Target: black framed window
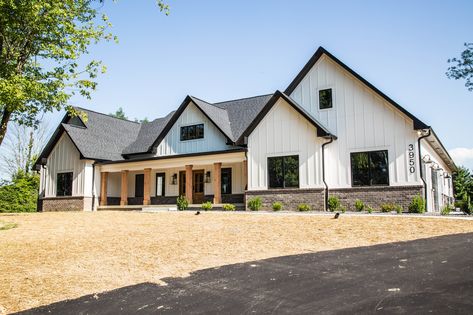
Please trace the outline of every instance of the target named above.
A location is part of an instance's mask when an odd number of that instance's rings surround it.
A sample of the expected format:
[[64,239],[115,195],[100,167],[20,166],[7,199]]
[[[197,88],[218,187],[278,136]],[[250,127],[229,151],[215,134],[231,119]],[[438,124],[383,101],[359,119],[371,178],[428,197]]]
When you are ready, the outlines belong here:
[[351,155],[352,186],[366,186],[389,185],[389,169],[388,150],[382,150],[380,151],[361,152],[351,153]]
[[189,140],[200,139],[204,138],[204,124],[196,124],[198,125],[193,125],[185,126],[181,127],[180,134],[180,140],[183,141]]
[[221,171],[221,194],[231,194],[232,192],[232,169],[230,168],[222,168]]
[[73,172],[66,172],[62,173],[58,173],[57,176],[57,188],[56,195],[59,196],[72,196],[72,194]]
[[292,156],[272,157],[268,157],[268,166],[269,188],[295,188],[299,187],[299,158],[297,154]]
[[156,196],[165,196],[165,173],[156,173]]
[[136,174],[135,179],[135,197],[143,197],[144,195],[144,174]]
[[319,90],[319,108],[322,109],[326,109],[331,108],[333,107],[332,94],[332,90],[331,88],[329,89],[325,89]]

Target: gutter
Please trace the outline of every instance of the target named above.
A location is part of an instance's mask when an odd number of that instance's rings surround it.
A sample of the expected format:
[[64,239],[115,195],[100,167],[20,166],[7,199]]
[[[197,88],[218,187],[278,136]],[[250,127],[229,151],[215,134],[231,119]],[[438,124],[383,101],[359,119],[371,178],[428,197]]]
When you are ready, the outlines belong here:
[[327,211],[328,209],[328,199],[329,195],[328,186],[325,179],[325,146],[331,143],[336,139],[333,135],[329,135],[329,141],[322,144],[322,179],[325,187],[324,210]]
[[431,128],[427,129],[427,134],[423,135],[418,138],[418,145],[419,165],[419,170],[421,179],[423,183],[424,191],[424,198],[426,206],[426,211],[428,210],[427,207],[427,184],[424,177],[422,163],[421,143],[421,140],[431,135]]

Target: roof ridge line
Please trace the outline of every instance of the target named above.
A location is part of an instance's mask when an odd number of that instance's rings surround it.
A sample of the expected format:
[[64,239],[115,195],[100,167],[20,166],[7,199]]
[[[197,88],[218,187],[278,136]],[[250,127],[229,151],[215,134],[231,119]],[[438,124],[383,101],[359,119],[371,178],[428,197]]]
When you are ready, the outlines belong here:
[[123,121],[125,121],[137,124],[141,124],[141,123],[127,119],[118,118],[110,114],[107,114],[93,110],[88,109],[78,106],[74,106],[74,108],[91,112],[112,118],[117,119]]
[[210,104],[215,105],[225,103],[237,101],[242,100],[254,98],[265,96],[274,95],[274,93],[266,93],[268,94],[264,94],[248,97],[246,97],[224,101],[213,103]]

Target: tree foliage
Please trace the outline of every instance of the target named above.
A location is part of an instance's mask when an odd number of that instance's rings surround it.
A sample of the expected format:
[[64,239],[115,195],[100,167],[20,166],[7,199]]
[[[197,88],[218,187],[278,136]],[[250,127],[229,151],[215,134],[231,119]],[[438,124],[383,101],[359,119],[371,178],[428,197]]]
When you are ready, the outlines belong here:
[[447,77],[455,80],[462,79],[466,81],[465,85],[469,91],[473,91],[473,43],[464,43],[465,49],[461,54],[459,58],[453,58],[448,60],[448,63],[451,64],[446,73]]
[[[0,146],[4,139],[9,123],[13,121],[21,125],[37,126],[39,113],[65,109],[72,115],[81,115],[86,119],[85,114],[76,112],[69,100],[74,94],[89,98],[98,85],[95,81],[98,74],[106,70],[99,60],[86,61],[80,58],[88,54],[90,45],[102,41],[118,40],[109,31],[111,25],[106,15],[100,13],[104,0],[62,0],[58,1],[46,0],[0,0]],[[162,12],[169,15],[169,6],[161,0],[157,0],[157,4]]]
[[460,166],[454,174],[453,177],[453,182],[455,197],[458,201],[464,198],[469,197],[473,200],[473,176],[470,172],[466,167]]
[[33,170],[33,165],[45,143],[48,130],[46,123],[42,122],[35,128],[29,127],[22,125],[14,124],[9,129],[0,152],[0,171],[4,174],[8,174],[12,179],[20,168],[22,170],[26,173],[31,173]]
[[119,107],[117,111],[115,113],[111,113],[108,115],[110,115],[117,118],[125,120],[129,119],[128,118],[125,113],[122,107]]
[[0,186],[0,212],[32,212],[36,211],[39,185],[39,175],[36,173],[25,173],[23,170],[19,170],[15,175],[10,183],[5,183]]

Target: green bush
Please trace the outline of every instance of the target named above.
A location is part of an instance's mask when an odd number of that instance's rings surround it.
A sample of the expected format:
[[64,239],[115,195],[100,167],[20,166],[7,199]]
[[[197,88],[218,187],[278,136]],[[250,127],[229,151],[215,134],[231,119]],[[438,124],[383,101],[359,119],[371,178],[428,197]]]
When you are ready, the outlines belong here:
[[345,213],[346,211],[346,207],[342,205],[341,206],[340,204],[339,209],[342,213]]
[[409,212],[412,213],[424,213],[425,211],[425,201],[420,195],[416,195],[412,200],[408,208]]
[[366,209],[369,214],[371,214],[372,213],[374,209],[370,206],[368,206],[370,205],[366,206]]
[[203,202],[201,206],[202,210],[206,210],[205,211],[213,209],[212,208],[212,203],[209,201],[205,202]]
[[37,202],[39,186],[39,175],[35,174],[26,174],[23,172],[18,172],[13,179],[11,183],[6,183],[0,184],[0,212],[35,212],[37,209]]
[[363,211],[365,206],[363,202],[361,200],[357,199],[358,200],[355,200],[354,206],[357,212],[358,211]]
[[310,211],[311,209],[310,205],[303,203],[298,205],[298,210],[301,211]]
[[257,211],[261,209],[262,205],[262,201],[260,197],[255,197],[248,200],[248,207],[253,211]]
[[403,210],[402,206],[400,205],[395,205],[395,210],[397,214],[402,214]]
[[236,207],[234,204],[224,204],[223,207],[224,210],[229,211],[235,211]]
[[464,195],[462,199],[456,202],[456,204],[460,209],[462,211],[466,214],[471,215],[473,212],[473,204],[472,204],[469,196],[465,195]]
[[340,206],[340,202],[339,198],[335,196],[332,196],[328,198],[328,207],[331,212],[337,211]]
[[384,213],[388,213],[394,211],[396,206],[395,205],[390,203],[385,203],[387,204],[382,204],[380,210]]
[[446,205],[446,207],[445,205],[441,211],[441,215],[449,215],[451,211],[451,209],[450,205]]
[[178,197],[176,203],[177,203],[177,207],[180,211],[188,209],[189,202],[185,196],[182,195]]
[[272,204],[272,208],[274,211],[278,211],[282,209],[282,203],[280,202],[275,202]]

